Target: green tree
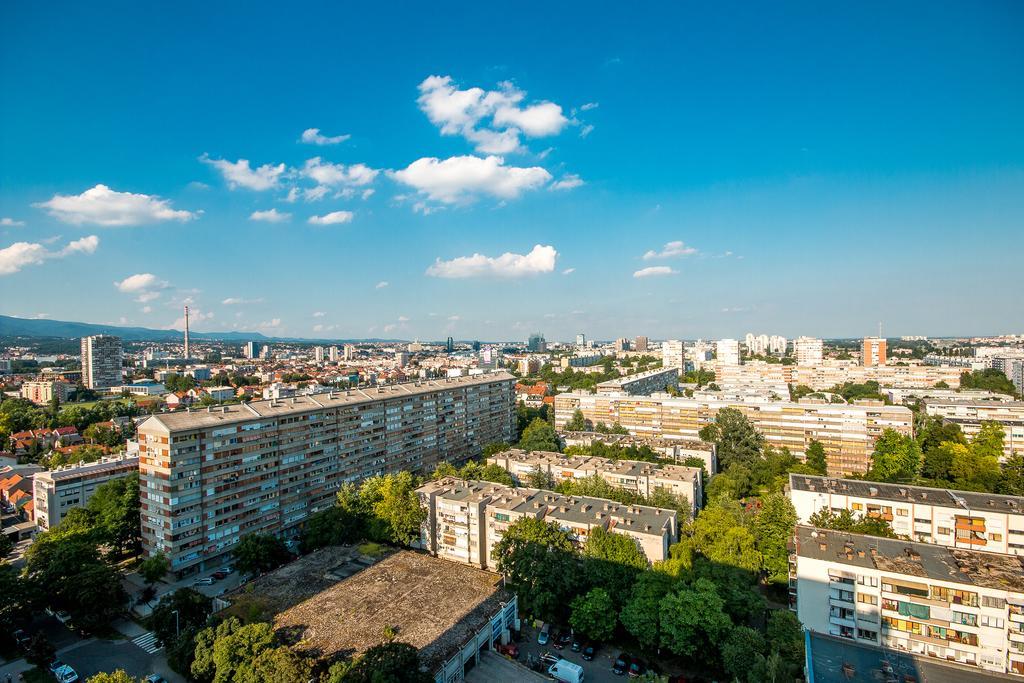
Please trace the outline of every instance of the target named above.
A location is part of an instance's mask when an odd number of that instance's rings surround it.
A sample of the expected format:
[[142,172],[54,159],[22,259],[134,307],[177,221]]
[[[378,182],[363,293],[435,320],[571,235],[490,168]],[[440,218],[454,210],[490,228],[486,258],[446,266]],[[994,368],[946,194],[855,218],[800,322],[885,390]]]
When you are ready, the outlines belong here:
[[0,533],[0,562],[13,551],[15,544],[13,535],[4,533]]
[[504,442],[494,442],[485,445],[482,450],[482,457],[486,459],[492,456],[510,449],[511,445]]
[[727,472],[721,472],[711,477],[705,492],[706,498],[710,501],[721,498],[732,500],[738,500],[747,496],[752,492],[753,484],[753,475],[750,469],[742,464],[733,464]]
[[[771,670],[777,682],[791,681],[800,676],[804,665],[804,635],[802,627],[794,613],[786,609],[771,611],[767,619],[766,634],[769,649],[780,661],[771,666],[766,666],[768,662],[757,668]],[[772,680],[768,675],[763,675],[759,680],[768,682]]]
[[106,541],[116,550],[123,554],[135,554],[141,551],[141,535],[139,485],[139,473],[134,473],[129,476],[104,483],[98,487],[88,502],[87,509],[95,515],[98,528],[102,530]]
[[212,599],[191,588],[182,588],[163,596],[146,621],[147,628],[154,632],[160,642],[166,645],[173,642],[178,636],[205,625],[209,616],[212,612]]
[[722,469],[726,470],[734,464],[751,464],[760,456],[764,438],[757,431],[742,412],[733,408],[723,408],[718,411],[714,422],[701,429],[699,433],[701,440],[716,443],[718,460]]
[[140,563],[139,572],[148,585],[154,584],[162,579],[170,570],[170,563],[166,556],[162,553],[158,553]]
[[871,480],[888,482],[911,481],[915,479],[921,462],[921,452],[918,443],[911,436],[902,434],[891,428],[886,428],[876,442],[870,468],[866,476]]
[[989,368],[972,372],[964,372],[961,376],[960,389],[979,389],[1016,396],[1018,392],[1006,374],[996,368]]
[[612,599],[604,588],[593,588],[588,593],[576,597],[571,604],[571,610],[570,623],[574,630],[595,641],[602,642],[610,639],[615,629],[616,623],[616,613]]
[[659,604],[661,646],[676,655],[692,658],[700,653],[715,652],[721,639],[732,629],[732,623],[723,610],[724,603],[711,582],[705,579],[699,579],[691,586],[682,586],[665,596]]
[[583,579],[587,585],[606,588],[619,601],[627,596],[639,573],[648,567],[648,560],[634,539],[625,535],[606,530],[602,527],[595,527],[588,535],[583,548]]
[[828,508],[823,508],[808,517],[808,524],[820,528],[890,538],[895,538],[896,535],[888,521],[878,517],[855,516],[849,509],[842,509],[837,513]]
[[644,650],[651,651],[657,647],[660,641],[660,608],[662,599],[670,592],[674,582],[671,576],[660,571],[644,571],[638,578],[633,587],[630,595],[619,614],[620,621],[628,632],[634,637]]
[[253,680],[247,674],[252,671],[252,664],[261,653],[275,646],[273,631],[270,624],[262,622],[244,625],[235,617],[230,617],[215,627],[205,628],[196,635],[195,657],[192,666],[192,674],[195,679],[204,683],[232,683]]
[[417,649],[408,643],[393,641],[371,647],[348,669],[340,679],[341,683],[429,683],[434,680],[432,676],[420,670],[420,663]]
[[805,452],[805,463],[815,473],[823,476],[827,474],[827,457],[823,445],[818,441],[812,438]]
[[757,540],[757,546],[763,557],[763,565],[770,581],[780,583],[788,581],[789,563],[788,543],[793,535],[798,516],[792,504],[784,494],[773,493],[762,498],[761,508],[754,519],[753,525]]
[[87,679],[87,683],[136,683],[137,679],[128,674],[121,668],[109,673],[103,672],[95,674]]
[[547,421],[536,417],[523,431],[517,447],[527,451],[545,451],[556,452],[560,450],[558,437],[553,427]]
[[760,571],[763,562],[761,553],[757,549],[756,539],[748,519],[738,502],[719,499],[709,504],[694,521],[684,528],[682,537],[678,545],[689,545],[696,551],[713,562],[754,572]]
[[30,663],[43,668],[53,662],[56,657],[56,649],[44,633],[40,631],[35,633],[31,638],[26,649],[25,659]]
[[272,534],[252,533],[242,537],[232,551],[237,569],[243,573],[260,574],[273,570],[287,562],[290,555],[283,541]]
[[30,618],[31,608],[28,584],[23,580],[19,571],[9,563],[0,562],[0,630],[8,633],[22,623]]
[[1010,456],[1002,463],[999,481],[996,486],[996,492],[1005,495],[1024,495],[1024,455],[1019,453],[1015,453]]
[[351,483],[344,483],[338,493],[335,506],[319,512],[309,517],[302,529],[301,544],[304,553],[323,547],[355,542],[365,537],[367,532],[367,513],[357,487]]
[[405,471],[366,479],[360,488],[360,497],[365,505],[386,530],[387,540],[400,545],[407,545],[420,536],[421,523],[426,519],[426,512],[420,503],[416,488],[416,482],[411,473]]
[[265,649],[260,652],[250,661],[242,663],[239,667],[234,677],[234,681],[241,683],[306,683],[311,680],[311,666],[307,660],[288,647],[282,645]]
[[549,473],[538,468],[535,468],[526,475],[525,485],[530,488],[549,490],[554,490],[557,485],[553,478]]
[[571,419],[566,424],[564,428],[568,431],[574,431],[579,432],[584,431],[588,431],[588,426],[586,418],[580,409],[575,410]]
[[735,679],[750,680],[749,675],[760,658],[764,656],[766,647],[765,638],[757,630],[744,626],[737,626],[730,631],[721,649],[721,657],[724,670]]
[[573,538],[556,523],[549,523],[533,517],[523,517],[510,524],[494,548],[494,554],[498,561],[498,571],[505,574],[507,582],[515,588],[521,608],[526,614],[549,618],[559,613],[575,593],[577,578],[577,558]]

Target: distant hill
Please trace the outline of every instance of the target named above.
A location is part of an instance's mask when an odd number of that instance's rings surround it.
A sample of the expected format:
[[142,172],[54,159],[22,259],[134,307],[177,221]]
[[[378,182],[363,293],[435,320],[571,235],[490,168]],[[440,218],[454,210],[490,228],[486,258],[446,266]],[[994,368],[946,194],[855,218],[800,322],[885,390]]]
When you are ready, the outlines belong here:
[[[53,338],[77,338],[90,335],[105,334],[119,336],[125,341],[149,341],[162,342],[183,340],[183,331],[118,326],[44,319],[29,319],[0,315],[0,337]],[[200,332],[190,331],[190,338],[198,340],[231,341],[240,342],[249,340],[275,342],[371,342],[388,343],[402,341],[397,339],[315,339],[268,337],[258,332]]]

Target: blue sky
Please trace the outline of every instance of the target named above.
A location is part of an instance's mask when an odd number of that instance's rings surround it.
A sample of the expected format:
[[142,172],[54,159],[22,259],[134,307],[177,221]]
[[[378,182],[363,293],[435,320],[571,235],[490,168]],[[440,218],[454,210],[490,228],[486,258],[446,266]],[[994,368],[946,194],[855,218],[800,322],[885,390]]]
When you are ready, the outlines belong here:
[[175,325],[183,301],[191,302],[197,330],[255,330],[277,336],[523,339],[537,329],[553,340],[587,336],[716,337],[760,333],[856,336],[874,332],[881,321],[887,334],[980,334],[1024,331],[1020,257],[1024,243],[1024,7],[1018,3],[783,3],[757,10],[748,3],[646,5],[642,13],[611,3],[490,3],[446,11],[418,3],[372,6],[178,3],[159,5],[7,2],[0,12],[0,314],[160,327]]

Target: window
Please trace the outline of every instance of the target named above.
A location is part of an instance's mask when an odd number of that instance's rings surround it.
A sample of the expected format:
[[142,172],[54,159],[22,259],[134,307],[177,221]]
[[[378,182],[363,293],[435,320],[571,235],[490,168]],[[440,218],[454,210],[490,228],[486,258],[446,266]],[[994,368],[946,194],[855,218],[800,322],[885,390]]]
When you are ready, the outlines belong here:
[[1003,619],[999,618],[982,615],[981,618],[981,625],[986,627],[999,628],[1004,628],[1005,623]]
[[937,534],[940,535],[950,535],[952,532],[950,528],[946,527],[937,527]]
[[1000,609],[1005,609],[1006,603],[1005,599],[998,597],[986,596],[982,596],[981,601],[981,606]]
[[908,516],[908,509],[904,508],[896,508],[896,515],[899,516],[903,517]]
[[977,626],[977,615],[954,611],[953,610],[950,622],[964,625]]
[[859,628],[857,630],[857,636],[859,639],[866,640],[877,641],[877,632],[865,629]]
[[876,605],[878,604],[878,600],[876,596],[869,594],[861,593],[857,593],[857,602],[863,604]]
[[998,533],[990,533],[989,535],[989,539],[996,542],[1001,542],[1002,540],[1002,534]]
[[864,509],[864,505],[861,503],[853,503],[851,506],[852,510],[857,511],[861,511]]

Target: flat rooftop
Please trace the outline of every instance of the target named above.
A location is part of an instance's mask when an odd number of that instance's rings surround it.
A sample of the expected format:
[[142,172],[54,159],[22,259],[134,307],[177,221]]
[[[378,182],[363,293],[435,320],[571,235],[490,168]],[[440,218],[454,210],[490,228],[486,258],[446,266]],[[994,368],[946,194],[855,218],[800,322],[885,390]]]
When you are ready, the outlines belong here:
[[665,464],[623,459],[615,460],[597,456],[567,456],[561,453],[542,451],[525,451],[521,449],[511,449],[486,458],[488,462],[506,459],[525,465],[547,464],[566,469],[600,471],[635,477],[644,476],[691,482],[696,481],[701,475],[701,469],[672,464]]
[[608,389],[619,388],[628,384],[644,380],[664,374],[674,373],[678,377],[679,373],[678,368],[666,368],[662,367],[647,371],[621,377],[596,384],[596,389]]
[[992,511],[1010,514],[1024,514],[1024,497],[936,488],[809,475],[790,473],[790,489],[798,491],[817,492],[865,498],[875,498],[881,501],[888,501],[941,506],[961,509],[965,512]]
[[[391,626],[397,633],[397,639],[417,647],[428,671],[435,671],[484,627],[511,596],[499,587],[501,575],[403,549],[389,554],[374,564],[330,585],[279,613],[274,620],[275,627],[286,631],[300,643],[300,648],[322,658],[338,654],[357,655],[382,642],[385,629]],[[311,577],[318,588],[323,579],[317,568],[324,563],[313,560]],[[290,572],[294,580],[302,581],[299,570]],[[303,558],[289,564],[288,569],[304,562]]]
[[441,391],[505,381],[514,381],[514,377],[505,371],[434,380],[428,380],[369,388],[342,390],[311,395],[301,395],[287,398],[256,401],[236,405],[212,406],[207,409],[189,409],[154,415],[142,423],[140,427],[153,421],[169,430],[191,430],[265,418],[276,418],[319,410],[384,401],[391,398],[401,398]]
[[797,556],[908,576],[1020,593],[1024,593],[1024,565],[1020,556],[956,549],[931,544],[861,535],[797,525],[796,530]]

